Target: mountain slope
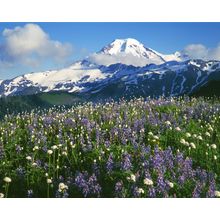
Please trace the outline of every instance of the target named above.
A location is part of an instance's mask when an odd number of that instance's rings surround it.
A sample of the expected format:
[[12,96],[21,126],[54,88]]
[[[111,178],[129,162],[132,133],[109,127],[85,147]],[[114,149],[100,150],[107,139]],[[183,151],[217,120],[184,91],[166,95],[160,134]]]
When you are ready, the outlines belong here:
[[201,96],[208,97],[212,97],[216,96],[220,97],[220,80],[211,80],[211,81],[204,85],[200,87],[195,91],[192,94],[192,96],[197,96],[195,97]]
[[117,70],[112,78],[104,79],[101,83],[96,85],[90,92],[95,96],[101,98],[105,98],[109,97],[113,98],[118,97],[125,97],[127,98],[135,96],[150,96],[157,97],[162,95],[167,96],[176,96],[186,94],[191,94],[201,86],[217,75],[220,75],[220,66],[218,61],[211,61],[207,62],[200,60],[192,60],[179,63],[180,62],[168,62],[164,64],[158,65],[149,65],[143,68],[123,65],[113,65],[108,68],[118,69]]

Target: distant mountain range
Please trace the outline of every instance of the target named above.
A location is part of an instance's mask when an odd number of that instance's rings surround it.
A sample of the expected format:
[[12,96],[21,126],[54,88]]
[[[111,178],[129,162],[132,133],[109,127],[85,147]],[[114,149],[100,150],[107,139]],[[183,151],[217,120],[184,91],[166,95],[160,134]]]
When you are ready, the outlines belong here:
[[214,80],[220,80],[220,61],[210,60],[209,61],[200,59],[192,60],[185,54],[178,52],[169,55],[165,55],[146,47],[135,39],[127,38],[129,39],[117,39],[108,45],[104,47],[98,52],[80,61],[76,62],[64,69],[25,74],[12,79],[4,80],[0,80],[0,97],[24,95],[31,95],[41,93],[65,92],[78,97],[89,97],[90,100],[96,100],[110,98],[130,97],[139,96],[150,96],[157,97],[162,95],[167,96],[177,96],[186,94],[191,95],[209,83]]

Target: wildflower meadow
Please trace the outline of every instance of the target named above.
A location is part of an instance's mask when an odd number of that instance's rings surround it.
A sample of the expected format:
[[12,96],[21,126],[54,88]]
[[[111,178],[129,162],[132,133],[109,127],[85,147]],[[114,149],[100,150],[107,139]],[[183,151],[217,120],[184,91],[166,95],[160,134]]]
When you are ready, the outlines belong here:
[[198,197],[220,197],[220,101],[212,99],[182,97],[180,98],[167,98],[151,99],[137,98],[130,100],[110,101],[103,103],[86,103],[68,108],[63,106],[46,109],[36,109],[29,112],[6,115],[0,122],[0,198],[20,198],[24,197],[45,198],[113,197],[128,198],[133,197],[144,198],[149,197],[153,198]]

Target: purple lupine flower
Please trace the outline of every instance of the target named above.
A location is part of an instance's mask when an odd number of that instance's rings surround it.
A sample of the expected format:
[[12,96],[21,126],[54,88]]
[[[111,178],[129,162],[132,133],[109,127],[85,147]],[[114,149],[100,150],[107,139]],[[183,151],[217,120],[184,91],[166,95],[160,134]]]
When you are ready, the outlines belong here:
[[144,169],[148,169],[149,167],[149,160],[145,159],[147,158],[141,155],[142,166]]
[[159,175],[157,179],[157,185],[156,190],[157,192],[162,194],[165,195],[166,193],[167,185],[165,181],[164,182],[164,177],[161,175]]
[[149,146],[145,147],[144,145],[141,149],[144,154],[149,155],[151,151],[151,147]]
[[88,182],[89,187],[90,189],[90,193],[96,195],[100,196],[101,190],[101,186],[98,184],[96,175],[94,173],[93,175],[89,177]]
[[115,190],[116,196],[117,196],[121,195],[123,187],[123,182],[122,181],[118,181],[115,185]]
[[83,191],[84,198],[85,196],[86,198],[89,192],[89,188],[85,179],[85,175],[86,176],[89,174],[85,173],[84,174],[79,172],[75,178],[75,183],[77,187]]
[[150,198],[155,198],[156,197],[156,193],[155,188],[151,186],[150,188],[149,186],[148,195]]
[[206,196],[206,197],[210,198],[214,198],[215,196],[215,191],[216,187],[215,186],[215,182],[213,181],[214,182],[210,182],[209,188],[207,193]]
[[164,151],[163,155],[164,153],[164,161],[169,170],[172,170],[174,166],[174,161],[173,163],[174,157],[172,151],[173,150],[169,147]]
[[207,193],[206,196],[210,198],[214,198],[215,196],[216,185],[214,177],[212,174],[208,174],[209,180],[209,188]]
[[16,170],[17,175],[22,176],[26,175],[25,174],[25,169],[22,167],[18,167]]
[[136,185],[133,190],[133,196],[136,197],[140,197],[141,195],[141,193],[138,187]]
[[81,173],[79,171],[75,179],[75,183],[77,187],[81,190],[85,198],[86,197],[89,195],[95,195],[99,197],[101,192],[101,186],[98,184],[96,175],[94,173],[93,175],[89,177],[87,172]]
[[94,173],[98,176],[100,175],[100,168],[96,161],[95,161],[92,166],[92,169]]
[[126,171],[131,169],[132,168],[131,157],[128,153],[124,153],[126,154],[123,154],[123,156],[121,164],[121,169]]
[[199,167],[198,170],[197,168],[195,172],[196,176],[202,184],[205,184],[207,181],[208,176],[206,171],[205,170],[201,170]]
[[148,179],[152,180],[152,178],[150,174],[149,170],[145,170],[144,174],[144,178],[148,178]]
[[178,152],[176,156],[176,161],[178,166],[181,167],[184,162],[184,159],[183,154]]
[[83,118],[81,121],[82,124],[86,126],[89,125],[90,122],[89,121],[87,118]]
[[47,146],[45,146],[47,145],[43,146],[42,150],[46,153],[48,150]]
[[163,155],[161,151],[159,151],[158,147],[155,147],[153,161],[152,160],[154,169],[156,169],[159,175],[163,175],[166,170],[166,167],[164,165],[164,160]]
[[19,154],[22,150],[22,149],[19,144],[18,146],[17,144],[16,148],[16,152]]
[[183,184],[184,186],[185,180],[186,180],[184,175],[182,175],[178,177],[178,184],[182,186]]
[[112,143],[108,140],[106,140],[104,144],[106,148],[109,148],[111,144]]
[[201,183],[198,182],[195,187],[193,191],[192,196],[194,198],[200,198],[201,193],[202,189],[202,187]]
[[192,167],[192,159],[186,158],[183,163],[181,168],[184,176],[187,178],[193,178],[194,176],[194,171]]
[[106,168],[108,173],[111,173],[113,169],[114,165],[112,153],[109,155],[109,157],[106,164]]
[[42,161],[38,159],[37,161],[36,159],[36,163],[38,167],[41,167],[42,163]]
[[135,141],[131,141],[134,143],[132,143],[134,150],[137,150],[138,148],[138,143]]
[[66,118],[64,121],[64,123],[66,126],[73,127],[75,126],[75,124],[71,118]]

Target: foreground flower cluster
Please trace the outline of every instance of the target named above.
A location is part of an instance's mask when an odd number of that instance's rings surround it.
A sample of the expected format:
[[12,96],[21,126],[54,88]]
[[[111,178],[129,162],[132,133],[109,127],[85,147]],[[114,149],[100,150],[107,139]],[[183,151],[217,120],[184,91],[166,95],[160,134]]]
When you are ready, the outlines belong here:
[[220,105],[218,101],[197,99],[186,98],[152,99],[135,99],[128,101],[122,100],[118,102],[111,101],[104,104],[95,104],[89,103],[76,106],[69,109],[63,107],[46,110],[36,110],[30,113],[24,113],[16,115],[7,115],[0,123],[0,198],[9,197],[56,197],[60,198],[73,197],[220,197]]

